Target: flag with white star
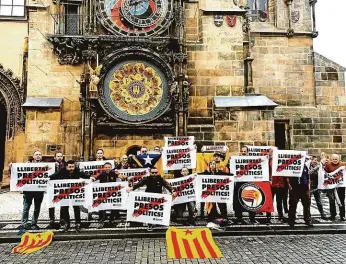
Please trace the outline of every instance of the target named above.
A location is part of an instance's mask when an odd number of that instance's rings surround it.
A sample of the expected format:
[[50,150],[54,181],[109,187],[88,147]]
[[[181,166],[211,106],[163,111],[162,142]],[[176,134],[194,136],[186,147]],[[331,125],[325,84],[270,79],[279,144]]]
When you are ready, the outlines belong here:
[[136,156],[136,161],[138,161],[140,166],[146,168],[158,167],[158,165],[157,164],[161,157],[161,154],[159,153],[151,153],[149,154],[141,154]]

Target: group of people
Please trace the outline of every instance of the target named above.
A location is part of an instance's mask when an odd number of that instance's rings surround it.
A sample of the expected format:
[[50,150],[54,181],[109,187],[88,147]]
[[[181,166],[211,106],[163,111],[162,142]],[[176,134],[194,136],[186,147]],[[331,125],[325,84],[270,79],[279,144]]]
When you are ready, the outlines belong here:
[[[321,200],[321,193],[325,192],[329,200],[330,210],[330,220],[336,220],[336,201],[339,206],[340,220],[345,222],[345,188],[341,187],[334,189],[321,191],[317,188],[318,182],[318,168],[323,165],[325,172],[331,172],[346,164],[342,162],[337,154],[333,154],[329,159],[325,153],[321,153],[320,159],[313,156],[310,161],[305,163],[301,177],[284,177],[278,176],[272,177],[271,173],[272,159],[272,150],[268,152],[269,160],[269,168],[272,197],[276,197],[276,207],[279,221],[286,222],[292,227],[295,225],[297,205],[300,200],[304,209],[304,221],[307,226],[312,226],[310,210],[311,195],[313,195],[322,219],[327,219]],[[97,178],[88,176],[79,169],[75,161],[71,160],[65,162],[63,152],[56,152],[54,157],[56,169],[50,180],[85,179],[98,180],[102,183],[107,182],[123,181],[127,180],[126,176],[119,174],[118,170],[138,167],[131,163],[125,154],[113,170],[111,163],[106,162],[101,173]],[[23,203],[22,224],[19,233],[22,233],[29,229],[38,230],[39,226],[37,224],[44,192],[23,191]],[[207,213],[207,227],[218,229],[222,225],[228,225],[227,203],[201,203],[201,218]],[[127,189],[128,193],[146,185],[146,192],[163,193],[163,186],[174,196],[176,195],[169,183],[162,177],[156,167],[151,167],[150,176],[131,187]],[[228,161],[224,159],[223,154],[216,152],[213,156],[213,160],[209,161],[207,170],[201,173],[205,175],[229,175]],[[174,210],[171,220],[176,221],[185,221],[183,215],[187,207],[188,212],[187,223],[194,226],[197,211],[195,202],[189,202],[172,206]],[[234,188],[233,207],[235,215],[234,224],[246,224],[243,218],[244,210],[239,202],[237,195],[238,190],[241,186],[242,182],[235,182]],[[65,232],[70,229],[70,223],[69,207],[63,206],[60,211],[60,226]],[[81,232],[80,206],[74,206],[75,232]],[[50,228],[57,228],[59,224],[55,222],[55,208],[49,208]],[[36,150],[29,162],[36,163],[42,162],[42,153]],[[103,228],[107,215],[105,211],[99,211],[99,219],[98,228]],[[120,212],[112,209],[109,219],[110,225],[114,224],[114,220],[120,217]],[[179,173],[175,173],[174,178],[187,176],[192,172],[187,168],[183,167]],[[97,149],[95,161],[107,160],[102,149]],[[249,219],[251,224],[256,224],[256,213],[249,211]],[[29,210],[34,201],[34,210],[31,223],[29,225]],[[239,155],[248,156],[248,148],[243,146]],[[271,223],[272,213],[266,213],[267,224]],[[144,146],[139,153],[144,155],[149,151]],[[157,147],[154,152],[159,152],[161,148]],[[149,225],[148,230],[152,230],[153,226]]]

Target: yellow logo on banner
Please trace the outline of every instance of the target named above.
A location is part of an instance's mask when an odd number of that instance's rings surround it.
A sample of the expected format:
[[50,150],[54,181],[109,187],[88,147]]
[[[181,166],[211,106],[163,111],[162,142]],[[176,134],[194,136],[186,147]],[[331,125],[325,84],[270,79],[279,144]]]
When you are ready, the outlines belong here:
[[218,247],[215,243],[211,231],[207,228],[180,229],[174,227],[170,227],[166,233],[166,237],[168,256],[170,258],[180,259],[185,258],[191,259],[198,258],[221,258],[222,254]]
[[54,234],[51,230],[47,232],[39,233],[27,233],[23,234],[21,238],[21,242],[16,247],[12,249],[12,253],[29,254],[39,250],[44,247],[48,246],[51,242]]

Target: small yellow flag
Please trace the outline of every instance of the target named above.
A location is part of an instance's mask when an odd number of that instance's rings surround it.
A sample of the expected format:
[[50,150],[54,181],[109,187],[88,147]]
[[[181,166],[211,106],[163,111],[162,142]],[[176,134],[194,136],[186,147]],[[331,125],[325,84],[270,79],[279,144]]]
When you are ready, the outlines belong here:
[[51,230],[46,232],[40,233],[27,233],[23,234],[21,238],[21,242],[16,247],[12,249],[12,253],[29,254],[39,250],[44,247],[48,246],[51,242],[54,234]]
[[174,227],[170,227],[166,233],[166,238],[167,246],[168,258],[181,259],[211,258],[221,258],[222,254],[218,247],[215,243],[211,231],[207,228],[178,229]]

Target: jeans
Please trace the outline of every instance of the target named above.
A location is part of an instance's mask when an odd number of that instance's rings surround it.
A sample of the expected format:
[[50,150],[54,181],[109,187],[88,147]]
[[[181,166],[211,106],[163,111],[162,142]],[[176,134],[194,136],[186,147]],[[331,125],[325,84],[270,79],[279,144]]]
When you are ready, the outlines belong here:
[[293,188],[290,192],[289,205],[289,220],[290,222],[294,222],[296,218],[296,211],[299,200],[301,200],[303,207],[304,220],[306,223],[310,223],[311,221],[310,206],[311,203],[310,192],[307,188],[307,191],[304,186],[298,186]]
[[36,225],[39,217],[42,200],[43,200],[44,192],[23,192],[23,206],[22,221],[22,225],[24,228],[28,221],[30,208],[32,204],[33,199],[34,201],[34,211],[32,219],[32,225]]
[[314,190],[312,193],[316,202],[318,210],[319,210],[321,217],[325,217],[325,216],[322,203],[321,198],[321,191],[319,190]]
[[[69,206],[62,206],[61,209],[61,214],[62,218],[69,227],[70,225],[70,219],[69,210]],[[73,206],[74,213],[75,219],[75,223],[80,225],[81,224],[80,211],[80,207],[78,206]]]
[[339,206],[340,213],[340,217],[345,217],[345,187],[338,187],[337,190],[337,194],[338,192],[339,199],[341,203],[341,206]]
[[335,199],[334,189],[330,189],[325,191],[327,196],[329,200],[330,212],[330,216],[333,218],[335,218],[336,214],[336,210]]
[[175,205],[175,210],[177,218],[182,218],[183,216],[184,210],[185,212],[186,206],[187,206],[189,214],[188,219],[189,220],[193,220],[194,216],[195,208],[195,202],[191,201],[193,202],[183,203],[185,204],[179,204]]
[[216,204],[219,208],[221,217],[224,219],[227,219],[227,204],[225,203],[213,203],[213,206],[209,214],[208,215],[208,222],[211,222],[215,220],[218,214],[217,211]]
[[[271,187],[272,197],[274,203],[274,198],[276,195],[276,202],[277,210],[279,218],[283,218],[283,201],[286,194],[286,189],[284,188]],[[271,218],[271,213],[269,212],[265,215],[267,215],[267,218]]]
[[[55,207],[51,207],[53,208],[49,208],[49,218],[51,222],[54,222],[55,220]],[[62,218],[61,211],[60,209],[60,211],[60,215],[59,220],[61,224],[63,220]]]

